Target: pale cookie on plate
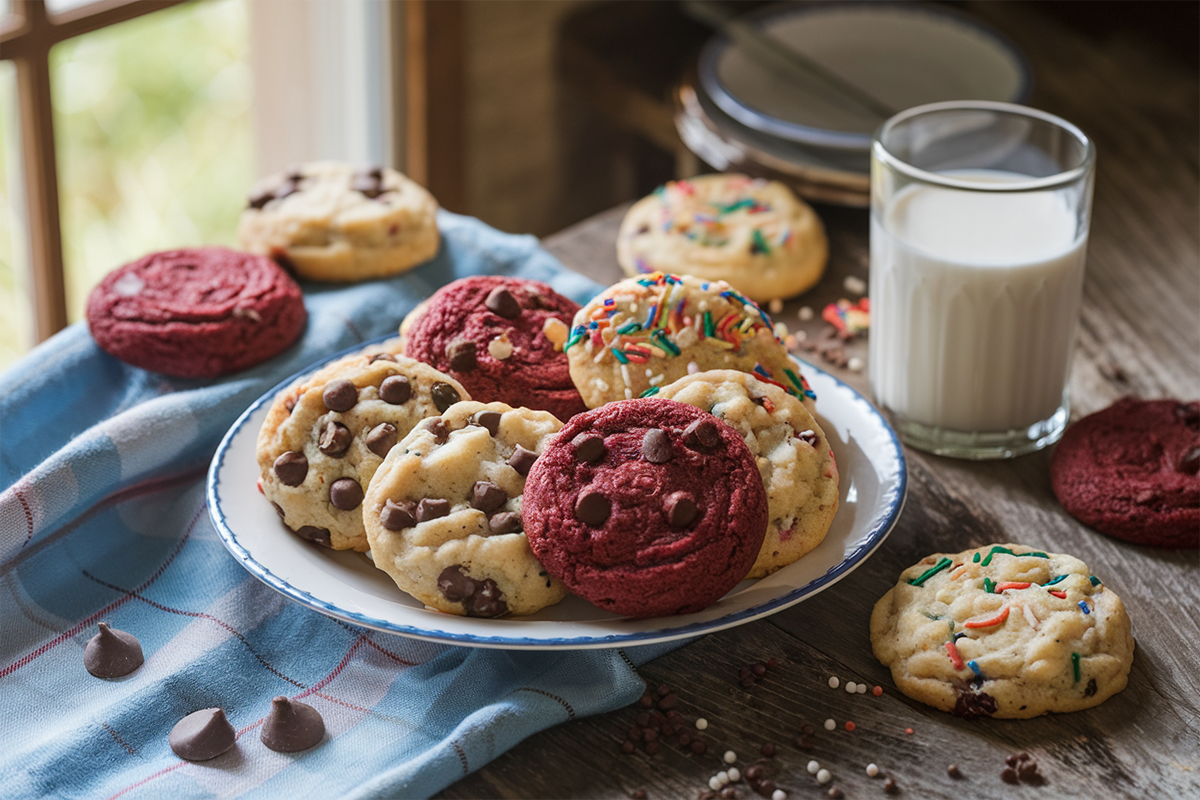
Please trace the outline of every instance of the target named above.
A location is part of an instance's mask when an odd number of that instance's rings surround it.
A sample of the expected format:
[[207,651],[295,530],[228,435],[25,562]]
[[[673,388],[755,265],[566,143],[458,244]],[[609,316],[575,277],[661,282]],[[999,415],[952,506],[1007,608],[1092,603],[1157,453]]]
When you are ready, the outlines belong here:
[[806,406],[796,398],[750,374],[729,370],[715,370],[689,375],[664,387],[656,396],[686,403],[708,412],[735,428],[742,436],[755,459],[767,493],[769,517],[765,541],[747,578],[761,578],[797,560],[818,546],[828,532],[839,503],[837,466],[826,436]]
[[1086,564],[1071,556],[1040,552],[1019,544],[985,546],[951,555],[935,553],[902,573],[899,582],[877,602],[870,621],[870,636],[876,658],[890,668],[897,687],[909,697],[962,717],[1030,718],[1050,712],[1070,712],[1096,706],[1125,687],[1135,647],[1130,620],[1119,597],[1090,572]]
[[617,238],[618,261],[628,276],[657,272],[684,273],[710,280],[725,280],[758,303],[800,294],[819,282],[828,260],[828,242],[824,227],[813,209],[782,183],[733,174],[713,174],[668,183],[633,205],[624,218]]
[[815,397],[781,340],[775,335],[773,322],[763,310],[724,281],[709,281],[690,276],[655,273],[621,281],[597,295],[576,313],[564,348],[568,355],[570,375],[589,409],[609,402],[653,395],[666,385],[690,373],[716,369],[733,369],[753,374],[810,403]]
[[434,416],[469,395],[457,381],[425,364],[373,347],[362,353],[352,354],[287,387],[276,396],[260,430],[256,447],[262,493],[275,505],[286,526],[302,538],[333,549],[368,550],[360,506],[369,480],[390,449],[421,420]]
[[259,180],[253,187],[239,223],[239,237],[243,250],[268,256],[293,269],[300,278],[336,282],[357,281],[405,272],[435,256],[440,242],[436,221],[437,203],[429,192],[396,170],[378,167],[363,169],[340,162],[324,161],[310,163]]
[[363,517],[374,563],[394,580],[399,588],[430,607],[447,613],[477,617],[530,614],[560,601],[566,594],[565,586],[545,571],[530,549],[522,521],[522,499],[527,473],[551,436],[559,431],[563,424],[547,411],[513,408],[503,403],[462,402],[417,426],[393,451],[375,473],[363,504]]

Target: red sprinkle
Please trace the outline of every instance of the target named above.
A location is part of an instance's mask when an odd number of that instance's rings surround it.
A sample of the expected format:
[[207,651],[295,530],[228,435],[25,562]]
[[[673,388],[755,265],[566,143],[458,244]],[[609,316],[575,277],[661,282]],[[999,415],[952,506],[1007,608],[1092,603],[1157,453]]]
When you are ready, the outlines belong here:
[[1001,593],[1007,590],[1022,590],[1030,587],[1032,583],[1026,582],[1003,582],[995,585],[995,593]]
[[845,723],[845,730],[853,732],[856,728],[856,724],[850,720]]
[[882,695],[883,692],[882,687],[877,685],[872,690],[872,694],[877,697]]
[[992,627],[1003,623],[1008,618],[1010,609],[1006,606],[994,617],[989,619],[978,621],[969,621],[964,623],[964,627],[973,629],[978,628]]
[[1065,591],[1057,590],[1049,590],[1049,594],[1050,594],[1061,599],[1066,599],[1066,595]]
[[909,727],[905,729],[905,733],[908,734],[912,734],[914,733],[914,729],[910,727]]
[[965,665],[960,655],[957,650],[956,644],[952,641],[947,641],[945,644],[945,648],[955,670],[962,670]]

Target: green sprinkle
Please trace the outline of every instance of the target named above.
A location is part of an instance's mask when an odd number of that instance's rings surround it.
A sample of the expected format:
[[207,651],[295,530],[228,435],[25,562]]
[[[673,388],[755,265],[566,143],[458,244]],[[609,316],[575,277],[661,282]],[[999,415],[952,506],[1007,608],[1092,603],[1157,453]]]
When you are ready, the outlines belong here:
[[951,619],[947,622],[949,622],[950,634],[953,635],[956,624],[955,619]]
[[937,564],[927,570],[917,578],[908,581],[909,585],[922,586],[924,582],[937,573],[951,566],[952,562],[948,557],[942,557]]
[[1095,576],[1090,574],[1089,580],[1093,586],[1101,586],[1101,581]]
[[[1046,553],[1038,551],[1018,554],[1006,548],[999,546],[993,546],[990,553],[982,560],[982,566],[989,566],[993,556],[999,553],[1012,555],[1015,557],[1029,557],[1050,558]],[[977,552],[976,557],[979,557]]]
[[585,338],[585,334],[581,333],[576,333],[570,337],[564,347],[564,352],[572,347],[580,341]]
[[1028,553],[1016,554],[1019,557],[1036,557],[1040,558],[1049,559],[1049,555],[1047,553],[1039,551],[1033,551]]
[[705,335],[709,338],[713,338],[715,335],[715,327],[710,310],[706,310],[703,315]]
[[1044,584],[1041,585],[1045,587],[1052,586],[1066,579],[1069,576],[1064,574],[1059,576]]
[[619,350],[617,348],[613,347],[611,351],[617,360],[622,364],[628,364],[629,362],[628,358]]
[[656,386],[652,386],[638,396],[641,398],[649,397],[656,394],[660,391],[660,387]]
[[740,209],[754,206],[755,201],[749,198],[727,205],[717,204],[713,204],[720,214],[726,214]]
[[616,333],[623,335],[636,331],[641,329],[641,324],[636,321],[632,321],[616,329]]
[[1077,684],[1080,680],[1081,675],[1080,668],[1080,655],[1077,653],[1072,653],[1072,663],[1074,678],[1074,680]]
[[974,564],[975,563],[979,563],[981,559],[981,556],[979,552],[976,552],[973,556],[972,560]]
[[985,577],[983,582],[984,584],[984,589],[986,593],[995,593],[995,587],[996,585],[994,581],[987,577]]
[[769,254],[771,249],[760,230],[755,228],[752,236],[754,245],[758,250],[765,254]]
[[675,356],[679,356],[681,352],[680,348],[667,338],[666,332],[660,329],[654,332],[652,339]]
[[939,615],[935,615],[923,609],[920,613],[928,619],[936,621],[943,618]]
[[799,376],[792,370],[788,368],[784,368],[784,372],[798,390],[803,391],[803,384]]

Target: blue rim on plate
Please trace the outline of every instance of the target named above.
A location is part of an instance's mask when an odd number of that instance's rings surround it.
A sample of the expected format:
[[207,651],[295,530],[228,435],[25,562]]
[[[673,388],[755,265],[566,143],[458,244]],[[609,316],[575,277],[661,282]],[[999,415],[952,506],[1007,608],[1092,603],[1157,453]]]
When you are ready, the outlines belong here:
[[[837,582],[869,557],[893,528],[903,507],[908,482],[903,448],[894,432],[877,410],[853,388],[808,363],[802,364],[811,381],[835,393],[854,408],[849,412],[867,418],[887,452],[878,454],[895,481],[880,488],[878,507],[871,510],[870,527],[861,533],[843,559],[816,578],[755,605],[713,618],[673,625],[677,618],[632,621],[651,629],[601,635],[561,636],[506,635],[503,629],[533,624],[552,630],[577,623],[546,621],[526,623],[519,619],[482,620],[448,615],[419,608],[405,610],[402,616],[419,618],[420,624],[405,623],[345,607],[292,584],[273,564],[266,564],[250,552],[254,537],[262,535],[260,528],[240,522],[222,483],[223,474],[232,467],[228,459],[236,441],[239,452],[252,449],[258,430],[247,428],[247,422],[270,403],[278,392],[298,378],[335,359],[391,337],[384,336],[334,354],[276,385],[252,404],[223,437],[208,471],[206,493],[210,515],[223,544],[252,575],[288,598],[325,615],[368,628],[446,644],[517,649],[567,649],[604,648],[661,642],[708,633],[748,622],[791,606]],[[281,539],[287,547],[306,548],[305,557],[318,551],[321,557],[337,556],[289,534]],[[453,623],[469,630],[448,630],[438,622]],[[603,622],[624,623],[628,620],[614,618]],[[267,505],[255,488],[253,495]]]
[[[719,33],[708,41],[702,49],[698,63],[698,79],[700,90],[723,111],[739,123],[755,130],[806,145],[838,149],[869,149],[872,132],[850,132],[821,128],[781,119],[753,107],[733,94],[720,79],[719,68],[722,57],[734,43],[727,34]],[[809,16],[833,13],[871,15],[884,8],[887,12],[929,17],[966,29],[985,38],[1010,56],[1020,75],[1020,83],[1012,97],[991,99],[1023,104],[1031,97],[1033,85],[1032,68],[1026,56],[1008,37],[975,17],[949,8],[935,8],[912,3],[878,2],[857,2],[853,3],[823,3],[798,7],[786,6],[782,8],[774,6],[746,15],[742,20],[757,28],[762,28],[779,18]]]

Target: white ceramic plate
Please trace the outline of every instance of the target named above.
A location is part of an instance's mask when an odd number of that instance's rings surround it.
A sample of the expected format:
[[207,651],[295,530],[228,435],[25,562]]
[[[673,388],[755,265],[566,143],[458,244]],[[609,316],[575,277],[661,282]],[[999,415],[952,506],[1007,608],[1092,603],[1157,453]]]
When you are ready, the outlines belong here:
[[[840,3],[773,9],[747,19],[751,25],[897,111],[928,103],[952,100],[988,100],[1020,103],[1029,97],[1031,86],[1030,70],[1022,54],[1001,35],[964,14],[917,4]],[[750,128],[796,142],[828,148],[868,149],[871,133],[884,119],[833,96],[822,82],[800,80],[762,62],[722,34],[709,42],[702,51],[698,71],[701,87],[724,112]]]
[[376,630],[450,644],[485,647],[540,649],[601,648],[660,642],[721,630],[780,611],[832,585],[862,563],[887,536],[901,512],[906,490],[906,468],[901,446],[889,425],[860,394],[828,374],[805,363],[804,372],[818,396],[819,420],[832,446],[841,473],[841,504],[826,540],[809,555],[763,579],[743,582],[718,602],[699,613],[666,618],[628,619],[603,612],[574,596],[533,616],[508,619],[482,619],[454,616],[430,610],[405,594],[363,554],[330,551],[301,540],[284,527],[271,505],[257,490],[256,437],[275,393],[293,379],[281,383],[248,408],[225,435],[209,468],[207,491],[210,514],[225,545],[249,572],[287,597],[324,614]]

